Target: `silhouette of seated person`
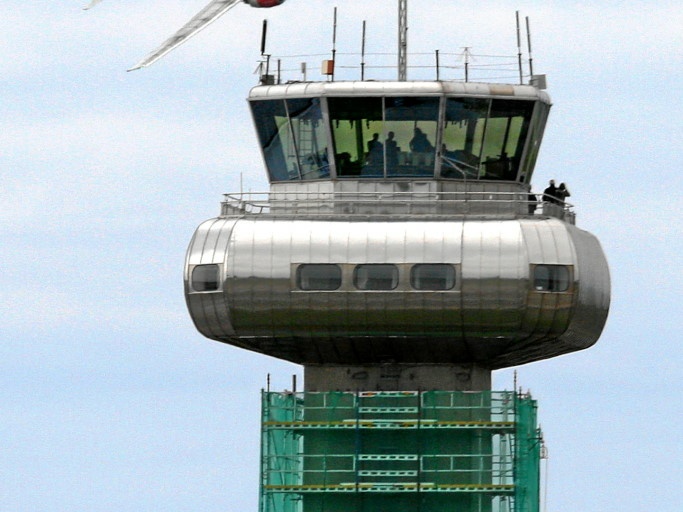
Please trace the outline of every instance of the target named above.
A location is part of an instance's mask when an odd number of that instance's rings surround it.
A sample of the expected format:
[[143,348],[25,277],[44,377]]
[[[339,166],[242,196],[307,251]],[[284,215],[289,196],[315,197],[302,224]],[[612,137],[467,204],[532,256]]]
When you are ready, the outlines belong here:
[[426,134],[423,133],[421,129],[416,127],[414,130],[414,135],[409,144],[411,151],[415,153],[427,153],[433,151],[434,147],[428,139]]
[[428,160],[427,155],[434,152],[434,147],[428,139],[426,134],[419,128],[414,128],[414,135],[409,144],[411,152],[418,158],[413,158],[413,164],[420,166],[428,165],[429,161]]
[[339,176],[356,176],[360,174],[360,164],[352,161],[350,152],[343,152],[336,155],[337,172]]

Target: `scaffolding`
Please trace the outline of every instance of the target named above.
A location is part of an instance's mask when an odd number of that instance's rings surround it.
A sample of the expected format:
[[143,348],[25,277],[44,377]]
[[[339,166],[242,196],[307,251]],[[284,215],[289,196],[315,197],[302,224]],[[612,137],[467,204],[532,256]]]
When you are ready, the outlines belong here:
[[535,512],[539,512],[540,446],[541,433],[536,425],[536,402],[529,396],[507,391],[497,392],[406,391],[402,392],[320,392],[294,393],[262,392],[262,426],[260,512]]

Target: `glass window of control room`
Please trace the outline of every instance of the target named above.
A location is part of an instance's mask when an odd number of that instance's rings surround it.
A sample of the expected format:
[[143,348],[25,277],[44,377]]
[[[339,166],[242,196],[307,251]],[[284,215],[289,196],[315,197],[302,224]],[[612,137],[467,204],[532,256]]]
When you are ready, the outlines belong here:
[[329,176],[329,166],[327,154],[327,146],[319,98],[304,98],[303,99],[260,101],[250,103],[264,157],[271,181],[284,181],[318,179]]
[[516,181],[527,136],[529,124],[533,112],[534,102],[529,101],[471,98],[448,98],[446,104],[445,121],[442,146],[442,177],[466,179],[501,180]]
[[439,97],[407,97],[353,98],[328,98],[338,177],[398,177],[433,176],[434,171],[439,108]]
[[[535,101],[463,97],[455,98],[423,97],[328,97],[325,101],[318,98],[251,101],[251,108],[271,181],[276,182],[298,180],[327,179],[330,175],[329,157],[335,159],[337,178],[361,179],[432,176],[440,169],[440,178],[459,180],[497,180],[514,181],[521,179],[520,166],[527,175],[532,170],[522,163]],[[329,141],[323,113],[326,107],[329,113]],[[443,128],[439,129],[440,107],[445,109]]]

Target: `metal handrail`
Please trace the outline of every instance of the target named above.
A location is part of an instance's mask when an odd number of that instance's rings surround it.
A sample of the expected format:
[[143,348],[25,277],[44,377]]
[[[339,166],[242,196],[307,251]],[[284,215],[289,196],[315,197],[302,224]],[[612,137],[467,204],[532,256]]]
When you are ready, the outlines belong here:
[[[410,63],[407,67],[411,80],[434,80],[515,84],[531,81],[531,75],[526,73],[519,74],[519,62],[515,55],[496,55],[474,54],[468,49],[464,51],[448,52],[436,50],[429,52],[413,52],[408,55]],[[396,62],[396,54],[392,52],[335,52],[334,80],[395,80],[398,69]],[[300,81],[317,81],[328,76],[319,74],[321,61],[331,58],[329,54],[297,54],[293,55],[268,55],[269,69],[273,82],[279,84]],[[265,59],[258,70],[261,75],[267,63]]]
[[[381,192],[348,192],[273,191],[267,192],[225,193],[220,214],[224,216],[294,216],[321,217],[337,214],[352,216],[384,215],[388,216],[407,215],[421,217],[464,215],[487,216],[520,216],[541,215],[565,219],[572,224],[575,217],[574,205],[555,198],[545,198],[543,194],[519,191],[493,191],[403,192],[399,191]],[[549,200],[539,202],[538,197]]]

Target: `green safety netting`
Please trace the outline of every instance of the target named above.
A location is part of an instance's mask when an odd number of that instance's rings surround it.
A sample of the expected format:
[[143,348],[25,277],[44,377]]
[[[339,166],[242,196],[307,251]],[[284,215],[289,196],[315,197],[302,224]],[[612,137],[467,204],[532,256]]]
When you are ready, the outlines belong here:
[[260,512],[414,512],[418,511],[539,512],[540,432],[536,425],[536,403],[531,397],[511,392],[430,392],[366,392],[286,393],[264,392],[262,399],[262,424]]

